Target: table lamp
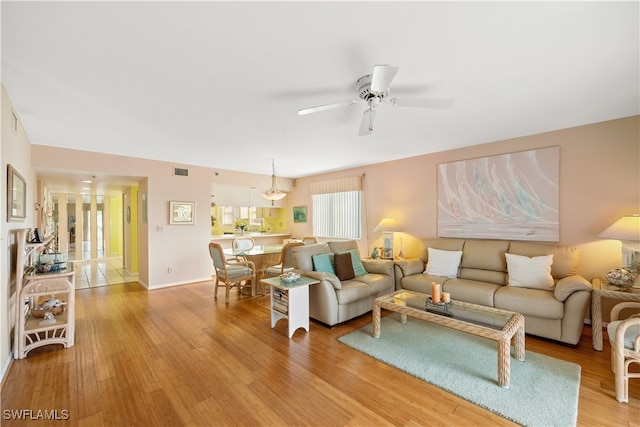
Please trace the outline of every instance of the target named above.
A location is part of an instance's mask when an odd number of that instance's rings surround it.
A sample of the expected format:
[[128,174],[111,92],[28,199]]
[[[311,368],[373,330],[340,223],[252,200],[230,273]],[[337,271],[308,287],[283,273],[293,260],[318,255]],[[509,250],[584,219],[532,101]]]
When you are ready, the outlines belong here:
[[383,242],[383,247],[381,255],[382,259],[394,259],[393,250],[393,233],[402,231],[402,229],[393,218],[383,218],[379,223],[373,230],[375,232],[382,232]]
[[640,225],[640,215],[635,214],[633,215],[624,216],[602,232],[597,236],[602,238],[618,240],[622,243],[622,268],[609,270],[606,275],[609,282],[615,285],[627,288],[631,286],[639,286],[635,283],[640,276],[638,272],[640,265]]
[[640,214],[624,216],[602,232],[597,236],[602,238],[618,240],[622,242],[622,267],[632,267],[640,261],[640,247],[637,242],[640,242]]

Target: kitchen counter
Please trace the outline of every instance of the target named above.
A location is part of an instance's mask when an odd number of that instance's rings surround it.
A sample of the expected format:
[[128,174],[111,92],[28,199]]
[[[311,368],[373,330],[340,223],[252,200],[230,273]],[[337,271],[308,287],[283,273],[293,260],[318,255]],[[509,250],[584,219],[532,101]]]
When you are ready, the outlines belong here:
[[238,233],[218,235],[212,235],[211,240],[220,244],[225,249],[231,248],[231,243],[233,239],[240,237],[250,237],[254,240],[256,245],[282,244],[284,239],[287,239],[291,237],[291,232],[280,232],[282,233],[274,232],[263,233],[255,232],[246,232],[242,235]]

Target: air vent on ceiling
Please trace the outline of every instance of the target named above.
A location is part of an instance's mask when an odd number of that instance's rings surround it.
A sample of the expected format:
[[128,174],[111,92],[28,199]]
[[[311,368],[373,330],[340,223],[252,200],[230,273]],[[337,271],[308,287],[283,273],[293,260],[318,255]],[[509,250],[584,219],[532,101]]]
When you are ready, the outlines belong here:
[[183,176],[188,176],[188,169],[184,168],[174,168],[174,175]]

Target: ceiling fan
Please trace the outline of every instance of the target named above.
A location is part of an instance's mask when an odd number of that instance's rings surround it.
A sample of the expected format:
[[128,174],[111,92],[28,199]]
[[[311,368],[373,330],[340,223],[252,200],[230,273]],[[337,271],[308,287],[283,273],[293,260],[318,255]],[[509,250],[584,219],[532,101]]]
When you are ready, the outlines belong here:
[[345,107],[364,102],[367,102],[368,108],[364,111],[361,122],[359,132],[360,136],[368,135],[373,132],[373,128],[377,106],[382,102],[395,106],[406,107],[431,108],[450,108],[454,102],[450,99],[395,98],[388,98],[390,91],[390,85],[398,70],[398,66],[384,65],[375,65],[372,73],[359,78],[356,82],[356,88],[359,99],[355,99],[347,101],[313,107],[299,110],[298,115],[304,115],[339,108]]

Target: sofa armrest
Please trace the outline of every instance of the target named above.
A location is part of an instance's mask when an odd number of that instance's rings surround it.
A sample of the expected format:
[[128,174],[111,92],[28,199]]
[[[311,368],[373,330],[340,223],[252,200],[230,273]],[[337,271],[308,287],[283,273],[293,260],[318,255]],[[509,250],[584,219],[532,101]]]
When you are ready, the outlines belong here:
[[559,301],[563,302],[573,293],[579,291],[592,291],[592,287],[591,283],[581,276],[577,275],[573,275],[559,279],[555,286],[554,293],[555,298]]
[[394,277],[394,263],[392,260],[372,259],[362,259],[363,267],[370,273],[382,274]]
[[336,275],[330,273],[314,271],[304,270],[294,270],[294,271],[307,277],[313,279],[321,281],[325,281],[331,284],[334,289],[341,289],[342,287],[341,282]]
[[398,268],[400,272],[402,277],[404,277],[416,274],[420,274],[424,272],[425,268],[424,262],[420,259],[406,259],[404,260],[397,260],[395,263]]

